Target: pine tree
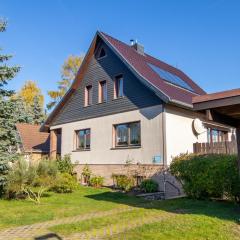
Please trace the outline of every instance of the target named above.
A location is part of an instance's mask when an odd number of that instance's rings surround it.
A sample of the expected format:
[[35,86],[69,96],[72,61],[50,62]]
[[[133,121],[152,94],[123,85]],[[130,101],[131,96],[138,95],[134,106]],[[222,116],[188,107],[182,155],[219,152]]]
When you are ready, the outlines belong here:
[[[3,88],[6,84],[7,85],[10,80],[15,77],[15,76],[20,69],[18,66],[9,67],[4,63],[7,61],[13,56],[9,55],[5,55],[7,54],[2,55],[0,54],[0,93],[0,98],[8,96],[11,96],[14,92],[11,90],[7,90]],[[4,32],[6,29],[6,22],[2,20],[0,20],[0,32]]]
[[44,122],[45,116],[43,112],[43,109],[41,105],[39,96],[35,96],[33,100],[32,109],[32,113],[33,123],[36,124],[42,124]]
[[[14,78],[17,73],[20,69],[18,66],[12,66],[14,67],[7,66],[5,62],[9,60],[13,56],[0,53],[0,196],[2,195],[6,182],[6,175],[9,167],[8,162],[13,160],[16,155],[16,134],[15,125],[17,116],[16,111],[16,100],[12,100],[8,98],[15,92],[15,91],[3,89],[13,77]],[[0,19],[0,32],[4,32],[6,29],[6,22]]]

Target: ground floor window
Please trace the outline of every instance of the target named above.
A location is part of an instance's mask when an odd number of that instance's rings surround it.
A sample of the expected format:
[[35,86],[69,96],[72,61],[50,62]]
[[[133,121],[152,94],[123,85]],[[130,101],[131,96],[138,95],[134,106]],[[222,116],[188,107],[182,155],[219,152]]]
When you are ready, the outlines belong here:
[[91,138],[91,130],[89,129],[85,129],[81,130],[77,130],[76,133],[76,150],[90,150]]
[[136,146],[140,146],[141,142],[140,126],[140,122],[132,122],[130,123],[126,123],[114,125],[115,143],[115,147],[119,147]]

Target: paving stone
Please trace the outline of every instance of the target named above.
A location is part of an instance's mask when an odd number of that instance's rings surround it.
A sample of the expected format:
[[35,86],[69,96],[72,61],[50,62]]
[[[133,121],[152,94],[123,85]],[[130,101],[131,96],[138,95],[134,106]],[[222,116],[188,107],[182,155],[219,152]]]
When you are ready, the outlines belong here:
[[28,240],[32,239],[39,240],[48,239],[55,240],[53,239],[72,240],[88,239],[90,240],[94,239],[95,240],[113,236],[117,234],[126,232],[130,230],[141,226],[145,224],[157,222],[165,219],[174,215],[174,213],[161,213],[153,212],[149,214],[147,210],[145,217],[137,218],[127,222],[123,222],[115,224],[111,224],[105,227],[98,229],[93,229],[85,232],[79,233],[75,233],[69,236],[59,236],[52,232],[48,230],[48,228],[54,226],[62,224],[68,224],[75,223],[90,219],[108,216],[123,212],[131,211],[140,207],[148,207],[152,205],[148,203],[137,207],[127,207],[112,209],[112,210],[93,213],[89,213],[81,215],[59,219],[23,226],[11,228],[5,230],[0,233],[0,240]]
[[38,223],[30,225],[23,226],[12,228],[7,229],[1,232],[0,233],[0,240],[18,240],[23,239],[25,240],[30,239],[34,239],[40,236],[42,236],[48,234],[54,234],[47,230],[47,228],[58,225],[63,224],[68,224],[82,221],[98,217],[102,217],[127,211],[130,211],[134,209],[134,207],[127,207],[123,208],[119,208],[107,211],[100,212],[94,213],[90,213],[77,216],[48,221],[42,223]]

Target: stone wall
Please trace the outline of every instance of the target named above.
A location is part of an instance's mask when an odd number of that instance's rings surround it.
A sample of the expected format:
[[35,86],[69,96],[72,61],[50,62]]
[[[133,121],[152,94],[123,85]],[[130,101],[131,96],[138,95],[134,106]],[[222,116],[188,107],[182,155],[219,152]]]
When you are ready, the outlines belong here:
[[[113,174],[117,175],[121,175],[130,174],[136,176],[143,176],[147,178],[149,178],[153,176],[162,171],[163,167],[162,165],[142,164],[132,164],[128,165],[124,164],[90,164],[88,165],[93,175],[102,176],[104,177],[104,185],[109,186],[113,185],[113,181],[112,176]],[[79,181],[82,181],[82,171],[85,165],[79,164],[77,166],[76,164],[74,169],[77,174]]]

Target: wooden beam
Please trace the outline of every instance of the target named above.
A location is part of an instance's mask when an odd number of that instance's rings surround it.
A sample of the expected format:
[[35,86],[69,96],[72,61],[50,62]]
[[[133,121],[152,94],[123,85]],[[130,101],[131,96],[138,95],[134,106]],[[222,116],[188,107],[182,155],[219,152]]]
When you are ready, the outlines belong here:
[[193,103],[193,109],[197,111],[201,110],[217,108],[219,107],[230,106],[236,105],[240,103],[240,96],[235,96],[233,97],[225,98],[202,102]]
[[236,134],[237,142],[238,156],[238,164],[239,178],[240,176],[240,126],[236,128]]
[[57,155],[57,131],[55,130],[51,130],[50,133],[50,159],[56,159]]
[[216,110],[212,109],[211,112],[211,116],[213,121],[224,124],[234,127],[237,127],[239,124],[239,120],[233,118],[226,115],[224,115],[220,113],[219,114]]
[[213,119],[212,115],[211,110],[206,110],[206,116],[207,120],[208,120],[212,121]]

